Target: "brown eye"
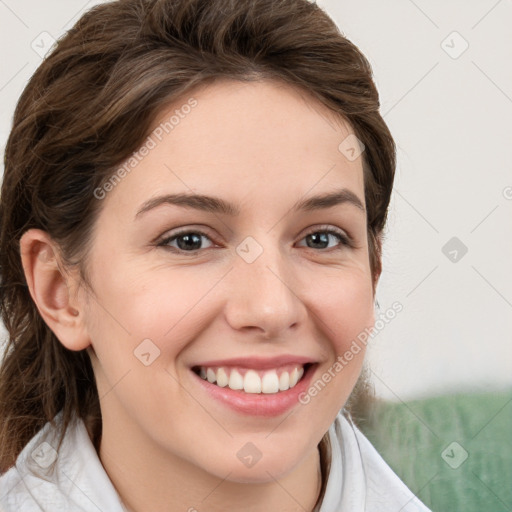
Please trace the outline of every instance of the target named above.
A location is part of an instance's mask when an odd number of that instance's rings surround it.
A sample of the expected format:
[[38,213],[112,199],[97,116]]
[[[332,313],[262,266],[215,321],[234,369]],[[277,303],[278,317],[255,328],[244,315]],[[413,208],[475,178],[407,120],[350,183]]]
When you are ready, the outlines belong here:
[[[349,238],[343,232],[330,228],[328,229],[318,229],[307,234],[303,239],[308,241],[307,247],[313,249],[317,249],[321,250],[326,249],[334,249],[332,250],[342,249],[347,246],[351,246]],[[338,241],[338,244],[333,247],[328,247],[331,240]]]
[[[165,238],[157,245],[163,247],[168,247],[177,251],[186,252],[194,252],[205,248],[201,247],[202,239],[205,238],[211,241],[209,237],[205,233],[198,231],[181,231]],[[176,246],[170,245],[176,242]]]

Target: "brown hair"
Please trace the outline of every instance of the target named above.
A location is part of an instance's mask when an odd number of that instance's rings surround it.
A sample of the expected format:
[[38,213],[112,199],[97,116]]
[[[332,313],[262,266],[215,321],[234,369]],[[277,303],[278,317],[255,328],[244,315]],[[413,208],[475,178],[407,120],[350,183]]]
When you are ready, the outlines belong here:
[[[63,415],[63,434],[74,414],[82,418],[97,449],[101,434],[101,414],[94,376],[87,352],[67,350],[43,321],[29,293],[21,263],[19,243],[21,235],[30,228],[42,228],[57,242],[67,265],[79,268],[86,283],[85,264],[92,228],[102,205],[93,194],[141,144],[159,111],[195,87],[222,78],[245,80],[278,79],[310,93],[339,117],[349,122],[357,137],[364,143],[363,162],[370,264],[374,278],[381,272],[380,240],[382,235],[394,179],[395,144],[379,110],[379,99],[369,62],[354,44],[344,37],[330,17],[315,3],[304,0],[118,0],[93,7],[61,39],[33,75],[19,99],[5,153],[5,169],[0,200],[0,310],[9,338],[0,372],[0,472],[6,471],[32,436],[61,410]],[[362,387],[357,385],[349,402],[355,404],[354,394]],[[321,449],[326,453],[325,437]]]

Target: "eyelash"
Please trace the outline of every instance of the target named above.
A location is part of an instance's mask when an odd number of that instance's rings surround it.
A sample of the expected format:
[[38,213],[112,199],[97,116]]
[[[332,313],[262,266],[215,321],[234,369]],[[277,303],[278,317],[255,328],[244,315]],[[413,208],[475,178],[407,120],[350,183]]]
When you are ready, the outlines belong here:
[[[166,237],[156,244],[158,247],[162,247],[181,254],[197,255],[201,251],[206,249],[198,249],[187,251],[174,247],[170,247],[169,243],[184,235],[193,234],[208,238],[213,244],[214,242],[207,234],[200,230],[187,229],[178,232]],[[326,249],[316,249],[319,252],[324,252],[339,251],[349,247],[353,247],[353,243],[351,237],[342,232],[333,228],[321,227],[313,230],[305,234],[302,240],[309,236],[314,234],[325,233],[332,235],[338,238],[340,244],[334,248]],[[306,248],[315,251],[315,248]]]

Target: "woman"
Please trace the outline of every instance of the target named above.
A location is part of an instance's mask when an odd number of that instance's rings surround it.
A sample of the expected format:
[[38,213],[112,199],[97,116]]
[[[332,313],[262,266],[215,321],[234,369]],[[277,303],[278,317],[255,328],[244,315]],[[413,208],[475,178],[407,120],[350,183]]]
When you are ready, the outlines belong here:
[[2,511],[192,511],[197,510],[428,511],[395,475],[353,423],[349,412],[364,400],[364,358],[367,335],[373,327],[375,292],[381,269],[381,240],[394,177],[395,145],[378,111],[379,101],[368,61],[316,4],[301,0],[120,0],[94,7],[65,35],[34,75],[19,100],[6,150],[0,212],[1,313],[10,337],[0,374],[0,505]]

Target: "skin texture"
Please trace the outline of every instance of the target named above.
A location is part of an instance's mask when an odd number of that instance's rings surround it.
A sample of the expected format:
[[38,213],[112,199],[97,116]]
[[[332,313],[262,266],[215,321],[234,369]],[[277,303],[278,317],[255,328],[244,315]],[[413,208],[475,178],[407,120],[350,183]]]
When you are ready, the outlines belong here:
[[[91,357],[99,391],[103,423],[100,459],[129,511],[312,510],[320,489],[319,443],[347,399],[359,375],[365,354],[363,348],[308,405],[297,404],[290,412],[271,418],[242,415],[209,398],[189,368],[199,362],[221,358],[289,354],[307,356],[318,362],[313,383],[343,354],[361,331],[374,325],[372,282],[369,262],[365,212],[348,203],[317,211],[294,213],[291,208],[300,199],[346,187],[364,201],[362,158],[349,161],[337,147],[353,130],[306,93],[275,81],[248,82],[220,81],[193,91],[198,104],[105,196],[86,263],[92,292],[81,285],[75,270],[65,270],[57,245],[41,230],[29,230],[21,240],[22,259],[30,290],[42,316],[61,342],[71,350],[87,349]],[[135,217],[143,203],[159,195],[182,192],[214,195],[236,204],[242,212],[236,217],[164,204]],[[158,243],[177,232],[179,228],[206,233],[192,257],[175,238],[165,246]],[[343,245],[335,236],[329,235],[327,245],[312,241],[308,235],[327,229],[336,228],[352,236],[353,247]],[[147,367],[133,353],[144,339],[150,339],[161,354]],[[255,444],[263,456],[253,467],[246,467],[235,454],[249,441]],[[235,249],[250,235],[264,251],[250,264]],[[165,110],[154,124],[155,128],[191,96]]]

